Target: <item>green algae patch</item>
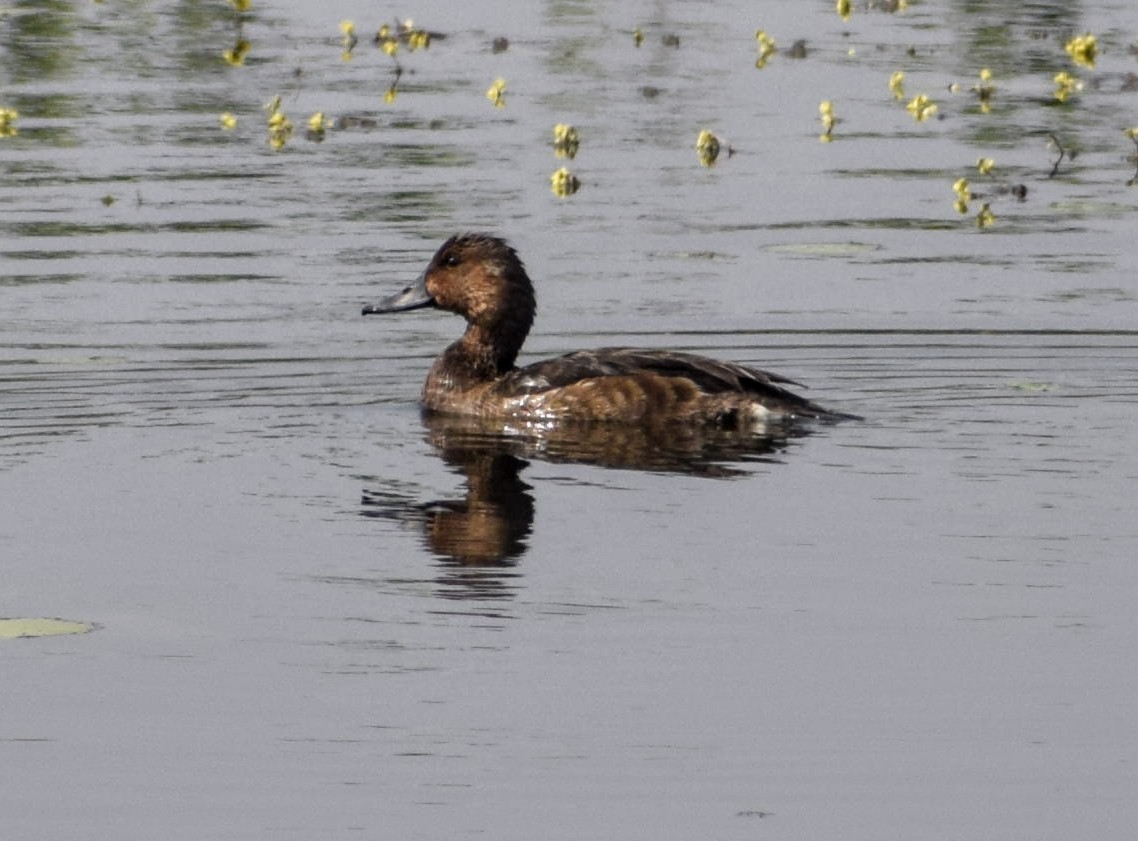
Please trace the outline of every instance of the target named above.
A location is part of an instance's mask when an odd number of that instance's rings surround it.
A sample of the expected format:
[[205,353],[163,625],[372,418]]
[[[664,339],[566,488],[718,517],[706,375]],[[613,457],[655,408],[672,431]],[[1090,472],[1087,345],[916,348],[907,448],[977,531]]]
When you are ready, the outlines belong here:
[[0,640],[87,633],[95,629],[95,625],[91,623],[80,622],[51,618],[1,618],[0,623]]

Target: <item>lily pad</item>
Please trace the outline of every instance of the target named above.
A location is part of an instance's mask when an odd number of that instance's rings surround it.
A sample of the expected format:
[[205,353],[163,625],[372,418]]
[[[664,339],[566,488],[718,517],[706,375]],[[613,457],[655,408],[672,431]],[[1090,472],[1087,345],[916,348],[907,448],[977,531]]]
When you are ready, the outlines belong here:
[[880,246],[872,244],[852,242],[818,242],[814,243],[789,243],[769,245],[767,251],[810,257],[842,257],[859,255],[878,250]]
[[87,633],[95,629],[95,625],[91,623],[64,620],[55,618],[2,618],[0,622],[0,640]]

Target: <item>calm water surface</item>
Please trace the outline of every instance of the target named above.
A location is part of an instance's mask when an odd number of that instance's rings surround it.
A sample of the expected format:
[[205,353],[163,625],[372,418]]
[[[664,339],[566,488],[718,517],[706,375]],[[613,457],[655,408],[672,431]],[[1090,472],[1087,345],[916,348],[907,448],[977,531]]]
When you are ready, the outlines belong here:
[[[56,616],[98,623],[96,633],[0,644],[3,834],[13,838],[432,838],[1127,839],[1138,821],[1134,594],[1138,588],[1138,281],[1134,145],[1122,130],[1138,122],[1138,15],[1128,3],[914,3],[901,15],[858,8],[846,24],[829,3],[504,3],[471,5],[257,2],[242,24],[228,3],[58,3],[12,3],[0,19],[0,106],[18,110],[18,135],[0,138],[0,616]],[[614,343],[687,349],[769,368],[808,384],[811,398],[867,419],[759,441],[498,435],[420,419],[415,400],[430,361],[461,329],[455,317],[428,312],[362,320],[359,306],[404,286],[447,234],[473,227],[511,237],[538,283],[540,315],[525,358]],[[394,102],[385,103],[395,64],[371,44],[371,33],[399,13],[440,34],[426,51],[402,51]],[[281,151],[268,148],[263,104],[277,95],[296,132]],[[1100,39],[1096,69],[1076,68],[1062,50],[1067,37],[1088,30]],[[549,142],[558,121],[581,130],[578,158],[558,161]],[[693,144],[705,127],[736,152],[701,168]],[[549,191],[549,173],[564,164],[582,179],[580,193],[560,200]],[[1084,81],[1067,105],[1054,102],[1052,76],[1066,68]],[[940,105],[935,118],[917,124],[903,105],[923,91]],[[982,196],[958,216],[951,184],[964,176]],[[830,99],[838,119],[832,143],[820,143],[819,102]],[[761,26],[781,48],[760,70],[753,32]],[[990,114],[972,90],[982,66],[994,72]],[[344,62],[338,23],[355,20],[361,42]],[[320,143],[304,135],[314,111],[337,121]],[[497,76],[507,79],[506,108],[495,109],[483,94]],[[252,45],[241,68],[221,60],[240,36]],[[904,102],[887,88],[894,70],[906,72]],[[995,178],[976,173],[977,157],[996,159]],[[1024,202],[999,191],[1024,184]],[[986,202],[996,223],[975,223]]]

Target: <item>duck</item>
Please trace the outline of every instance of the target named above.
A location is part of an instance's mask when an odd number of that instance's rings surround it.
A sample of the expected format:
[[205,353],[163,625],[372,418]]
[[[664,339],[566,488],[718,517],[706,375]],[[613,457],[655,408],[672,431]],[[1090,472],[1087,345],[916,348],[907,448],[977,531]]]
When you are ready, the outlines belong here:
[[388,314],[431,308],[460,315],[466,320],[466,331],[433,362],[422,388],[420,403],[425,413],[469,417],[490,422],[548,424],[580,422],[635,425],[706,424],[733,429],[751,429],[803,419],[829,421],[857,418],[827,409],[790,390],[803,385],[778,374],[691,353],[671,350],[616,347],[580,350],[518,367],[517,358],[536,317],[536,298],[533,284],[516,250],[503,238],[487,233],[464,233],[451,236],[438,249],[416,281],[382,301],[364,306],[361,315]]

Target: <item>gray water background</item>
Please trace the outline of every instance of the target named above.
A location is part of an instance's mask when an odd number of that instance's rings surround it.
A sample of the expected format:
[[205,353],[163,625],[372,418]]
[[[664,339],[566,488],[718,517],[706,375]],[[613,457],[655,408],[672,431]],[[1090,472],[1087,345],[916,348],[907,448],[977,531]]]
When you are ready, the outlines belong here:
[[[257,2],[240,30],[252,45],[244,68],[225,65],[238,17],[226,2],[9,3],[0,19],[0,106],[19,110],[18,135],[0,141],[0,616],[58,616],[98,623],[92,635],[6,642],[0,648],[3,835],[12,839],[352,838],[1129,839],[1138,820],[1136,761],[1138,322],[1133,144],[1122,130],[1138,123],[1138,14],[1129,3],[916,2],[898,15],[858,7],[847,24],[829,3],[451,3]],[[867,417],[708,464],[617,470],[583,459],[492,445],[448,452],[414,405],[429,362],[461,329],[455,317],[428,313],[362,320],[359,306],[403,287],[447,234],[470,228],[509,236],[537,281],[540,314],[523,359],[610,344],[682,348],[772,369],[808,384],[812,399]],[[383,102],[394,68],[368,35],[400,14],[448,37],[406,54],[395,102]],[[938,118],[917,124],[886,85],[894,69],[940,104]],[[278,94],[297,131],[281,152],[267,146],[263,104]],[[1085,30],[1099,36],[1095,70],[1074,68],[1062,43]],[[584,139],[575,161],[558,161],[549,145],[556,122],[574,123]],[[736,151],[702,168],[693,145],[703,127]],[[951,183],[964,175],[989,197],[955,213]],[[312,112],[351,118],[316,143],[303,136]],[[583,182],[576,196],[555,198],[548,176],[567,164]],[[1065,105],[1054,103],[1052,76],[1076,71],[1085,87]],[[833,143],[819,143],[818,103],[830,99],[839,119]],[[971,90],[984,66],[995,74],[991,114]],[[760,26],[781,46],[764,69],[754,67]],[[342,61],[339,20],[354,19],[362,42]],[[448,544],[446,513],[485,529]],[[495,109],[483,94],[497,76],[507,79],[506,108]],[[1052,137],[1078,152],[1052,178]],[[980,156],[995,158],[998,182],[974,171]],[[1028,187],[1026,201],[996,194],[1000,183]],[[981,230],[973,218],[986,200],[997,222]],[[498,496],[479,496],[490,471]]]

